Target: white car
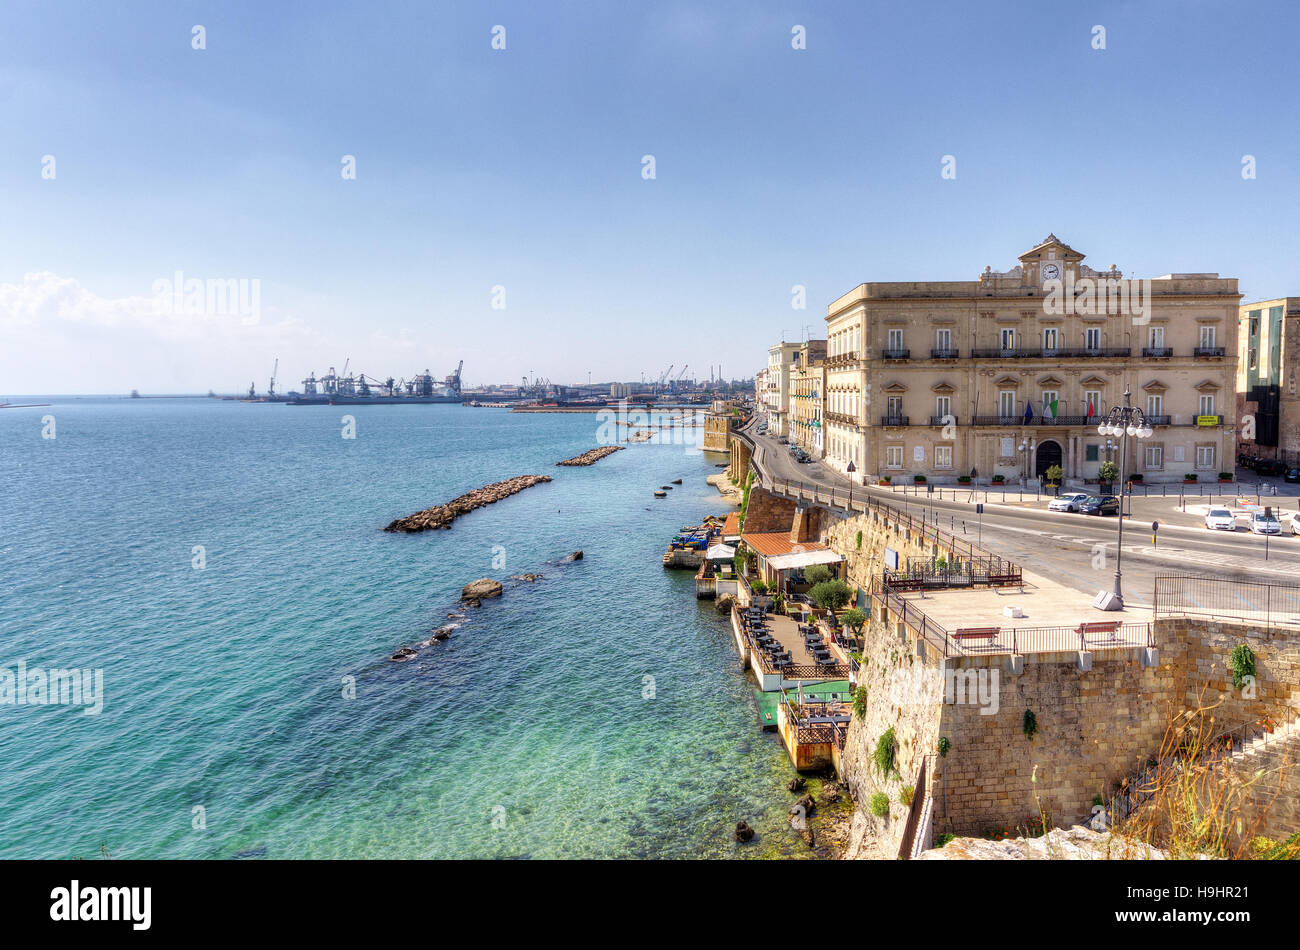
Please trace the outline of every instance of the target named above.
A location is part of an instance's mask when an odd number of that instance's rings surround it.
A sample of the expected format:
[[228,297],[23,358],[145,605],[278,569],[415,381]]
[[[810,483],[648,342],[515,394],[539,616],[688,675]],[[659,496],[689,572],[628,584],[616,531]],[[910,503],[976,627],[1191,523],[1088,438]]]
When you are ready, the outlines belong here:
[[1048,510],[1053,511],[1079,512],[1081,503],[1088,497],[1088,493],[1068,493],[1054,499],[1049,503]]
[[1236,518],[1231,511],[1223,508],[1210,508],[1205,517],[1205,528],[1212,529],[1235,531],[1236,527]]
[[1292,514],[1289,520],[1289,524],[1291,533],[1294,536],[1300,535],[1300,511]]
[[1274,535],[1281,533],[1281,528],[1277,518],[1274,516],[1261,513],[1254,513],[1250,520],[1250,528],[1253,533],[1258,534]]

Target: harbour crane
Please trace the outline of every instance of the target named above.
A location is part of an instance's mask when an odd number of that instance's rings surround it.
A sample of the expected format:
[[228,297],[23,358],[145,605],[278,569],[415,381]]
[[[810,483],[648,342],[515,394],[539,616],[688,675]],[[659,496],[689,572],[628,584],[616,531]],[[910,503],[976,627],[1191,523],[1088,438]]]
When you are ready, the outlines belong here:
[[275,361],[268,389],[268,397],[274,397],[275,393],[275,382],[278,372],[278,356]]

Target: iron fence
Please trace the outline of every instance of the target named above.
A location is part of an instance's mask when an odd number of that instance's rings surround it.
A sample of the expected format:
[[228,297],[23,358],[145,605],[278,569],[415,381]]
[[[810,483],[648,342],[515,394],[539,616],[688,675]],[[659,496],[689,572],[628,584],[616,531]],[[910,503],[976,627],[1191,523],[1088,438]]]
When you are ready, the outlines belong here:
[[1267,631],[1275,627],[1300,628],[1300,585],[1271,583],[1188,575],[1158,576],[1155,581],[1154,616],[1158,619],[1164,617],[1201,617],[1218,620],[1235,620],[1258,624]]

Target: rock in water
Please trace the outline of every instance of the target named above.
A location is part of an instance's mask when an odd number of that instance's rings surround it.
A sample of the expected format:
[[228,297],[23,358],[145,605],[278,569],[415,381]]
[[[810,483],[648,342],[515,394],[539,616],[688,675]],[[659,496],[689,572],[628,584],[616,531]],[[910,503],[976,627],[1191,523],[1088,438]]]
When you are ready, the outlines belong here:
[[445,640],[450,636],[456,625],[446,625],[435,629],[432,633],[430,642]]
[[502,592],[502,586],[500,582],[490,578],[482,578],[465,585],[462,591],[462,600],[469,602],[480,601],[484,599],[500,596]]
[[787,786],[788,790],[795,793],[802,792],[806,786],[806,780],[801,776],[796,776],[795,778],[791,779]]
[[735,841],[742,843],[746,843],[752,840],[755,835],[755,831],[743,820],[737,823],[735,830]]
[[410,533],[428,530],[448,529],[457,517],[485,505],[490,504],[537,484],[551,481],[550,476],[526,475],[491,484],[462,495],[443,505],[436,506],[392,522],[383,529],[387,532],[403,532]]
[[402,662],[410,660],[416,656],[416,651],[409,647],[403,646],[394,653],[390,659],[396,662]]
[[568,556],[565,560],[571,561],[575,561],[582,560],[584,556],[583,550],[577,550]]

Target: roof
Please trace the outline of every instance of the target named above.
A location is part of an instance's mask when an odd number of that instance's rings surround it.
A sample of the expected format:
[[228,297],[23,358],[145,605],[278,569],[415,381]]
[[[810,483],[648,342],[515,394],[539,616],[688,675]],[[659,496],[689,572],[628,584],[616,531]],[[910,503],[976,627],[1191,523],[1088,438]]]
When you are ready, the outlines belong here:
[[829,550],[812,550],[771,557],[767,559],[767,566],[775,570],[785,570],[802,568],[817,564],[824,564],[839,563],[843,558],[840,554]]
[[739,538],[741,534],[739,512],[731,512],[726,517],[724,522],[722,531],[724,540],[729,540],[735,538]]
[[734,557],[736,553],[736,548],[723,544],[715,544],[709,547],[705,555],[707,560],[717,560],[730,559]]
[[766,558],[800,552],[827,550],[826,546],[816,541],[794,542],[790,540],[789,532],[776,532],[774,533],[746,533],[742,535],[742,540],[759,555]]

